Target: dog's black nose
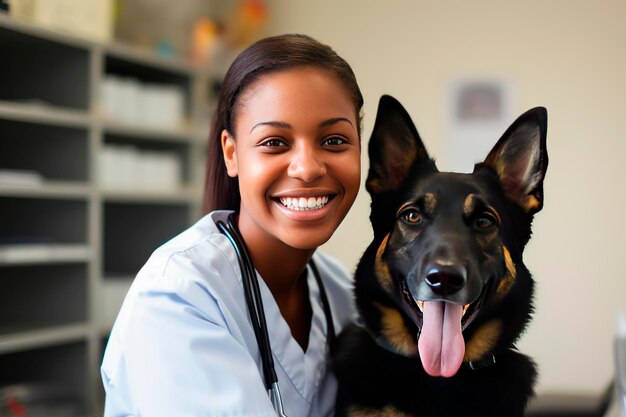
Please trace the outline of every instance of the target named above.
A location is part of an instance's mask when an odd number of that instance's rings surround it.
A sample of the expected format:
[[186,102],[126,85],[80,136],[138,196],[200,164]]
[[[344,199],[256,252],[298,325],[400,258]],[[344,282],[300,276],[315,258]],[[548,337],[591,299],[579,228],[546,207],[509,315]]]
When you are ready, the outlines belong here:
[[427,267],[426,272],[425,282],[432,290],[436,294],[445,296],[454,294],[464,287],[467,279],[467,273],[465,268],[461,265],[434,263]]

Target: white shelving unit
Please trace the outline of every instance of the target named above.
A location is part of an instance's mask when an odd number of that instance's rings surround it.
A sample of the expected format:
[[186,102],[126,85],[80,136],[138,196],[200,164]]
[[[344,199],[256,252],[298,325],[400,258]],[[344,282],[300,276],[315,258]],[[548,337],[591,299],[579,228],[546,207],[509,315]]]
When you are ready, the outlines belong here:
[[[116,312],[133,277],[154,249],[196,220],[200,215],[202,172],[206,133],[199,122],[210,109],[205,100],[209,75],[192,69],[180,62],[169,60],[124,45],[100,45],[46,30],[0,15],[0,289],[0,392],[10,386],[57,387],[64,393],[66,415],[93,416],[101,414],[102,394],[99,370],[103,349]],[[178,128],[158,129],[107,120],[102,114],[99,97],[103,80],[109,75],[128,77],[156,85],[176,86],[184,92],[184,120]],[[126,146],[143,151],[175,155],[183,169],[180,185],[175,188],[144,190],[140,187],[119,189],[103,188],[98,180],[101,149],[109,145]],[[23,180],[10,180],[12,171],[25,174]]]

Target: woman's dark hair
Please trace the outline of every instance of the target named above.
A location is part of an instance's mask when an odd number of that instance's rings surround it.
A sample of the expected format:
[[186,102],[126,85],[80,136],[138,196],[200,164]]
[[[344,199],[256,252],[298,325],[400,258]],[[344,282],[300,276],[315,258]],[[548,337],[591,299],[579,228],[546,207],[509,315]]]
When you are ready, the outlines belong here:
[[357,119],[357,129],[360,137],[361,126],[363,98],[354,74],[349,64],[328,46],[321,43],[308,36],[295,34],[270,37],[257,41],[241,53],[231,65],[223,80],[209,136],[203,207],[205,213],[219,209],[239,210],[240,196],[237,178],[232,178],[228,176],[221,148],[221,135],[224,128],[234,136],[233,126],[241,94],[260,77],[266,74],[296,67],[313,66],[328,70],[340,80],[353,100]]

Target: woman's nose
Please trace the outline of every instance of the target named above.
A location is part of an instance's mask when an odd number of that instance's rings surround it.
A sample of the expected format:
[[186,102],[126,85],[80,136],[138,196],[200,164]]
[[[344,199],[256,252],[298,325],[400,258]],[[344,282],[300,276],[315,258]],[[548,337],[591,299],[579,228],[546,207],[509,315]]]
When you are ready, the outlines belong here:
[[305,182],[311,182],[325,175],[326,173],[326,167],[322,158],[322,157],[316,149],[311,149],[311,147],[306,146],[296,150],[293,155],[288,168],[288,175],[293,178],[297,178]]

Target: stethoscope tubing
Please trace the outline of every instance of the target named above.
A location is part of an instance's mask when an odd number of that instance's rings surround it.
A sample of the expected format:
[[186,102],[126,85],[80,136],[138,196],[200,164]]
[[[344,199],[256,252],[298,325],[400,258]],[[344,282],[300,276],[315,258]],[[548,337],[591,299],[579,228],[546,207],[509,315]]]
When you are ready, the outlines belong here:
[[[246,303],[249,314],[261,356],[265,385],[274,408],[280,417],[286,417],[278,384],[278,379],[275,368],[261,294],[256,273],[244,242],[235,224],[232,220],[236,213],[232,213],[228,216],[227,223],[218,220],[216,224],[221,233],[225,235],[235,249],[241,273]],[[317,282],[327,322],[327,335],[328,345],[330,348],[335,337],[335,333],[329,301],[322,281],[315,263],[311,260],[309,264]]]
[[242,276],[242,280],[247,307],[261,356],[266,389],[270,390],[273,384],[279,382],[275,370],[273,358],[269,341],[269,337],[260,290],[254,269],[246,248],[245,244],[241,239],[238,231],[229,216],[227,225],[222,222],[216,222],[221,231],[229,240],[235,249]]

